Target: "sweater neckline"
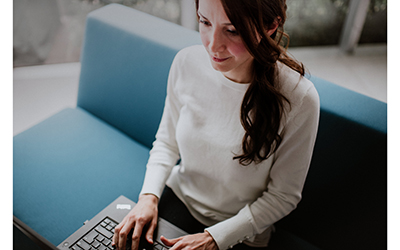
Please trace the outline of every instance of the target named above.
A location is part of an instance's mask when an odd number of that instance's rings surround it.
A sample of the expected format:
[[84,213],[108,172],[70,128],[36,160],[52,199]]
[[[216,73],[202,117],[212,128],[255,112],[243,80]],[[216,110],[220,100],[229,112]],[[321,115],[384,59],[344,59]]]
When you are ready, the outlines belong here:
[[204,59],[206,59],[208,63],[208,67],[210,67],[211,71],[215,73],[215,75],[219,81],[220,82],[224,85],[233,89],[244,92],[247,90],[250,84],[251,83],[239,83],[231,80],[224,76],[223,73],[214,69],[209,58],[209,56],[207,52],[204,47],[205,46],[199,45],[198,45],[201,49],[204,54]]
[[239,83],[231,80],[224,76],[223,73],[214,69],[213,69],[216,73],[217,74],[219,79],[222,84],[226,86],[236,90],[245,92],[248,88],[250,84],[251,83]]

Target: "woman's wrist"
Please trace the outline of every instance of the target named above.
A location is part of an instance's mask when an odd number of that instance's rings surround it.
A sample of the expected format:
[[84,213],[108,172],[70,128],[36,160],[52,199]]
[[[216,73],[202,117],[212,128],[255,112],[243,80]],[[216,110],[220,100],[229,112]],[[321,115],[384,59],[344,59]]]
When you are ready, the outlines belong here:
[[206,234],[209,239],[208,246],[212,249],[219,250],[219,248],[217,244],[211,234],[206,230],[204,230],[204,234]]
[[149,202],[151,202],[155,204],[158,204],[159,199],[156,195],[149,193],[144,193],[139,196],[139,201],[143,201],[145,200]]

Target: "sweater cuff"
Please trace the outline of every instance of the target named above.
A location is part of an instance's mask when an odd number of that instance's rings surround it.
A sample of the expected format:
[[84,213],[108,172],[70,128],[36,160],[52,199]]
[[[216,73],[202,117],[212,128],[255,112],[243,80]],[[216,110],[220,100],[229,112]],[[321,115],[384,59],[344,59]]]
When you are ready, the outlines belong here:
[[164,189],[166,181],[171,171],[161,166],[153,166],[151,167],[147,167],[147,168],[142,189],[139,195],[144,194],[152,194],[160,198]]
[[220,250],[225,250],[231,248],[235,245],[244,241],[249,240],[251,241],[254,237],[254,233],[252,224],[253,218],[250,209],[247,204],[238,214],[228,219],[214,225],[205,229],[213,238],[217,244]]

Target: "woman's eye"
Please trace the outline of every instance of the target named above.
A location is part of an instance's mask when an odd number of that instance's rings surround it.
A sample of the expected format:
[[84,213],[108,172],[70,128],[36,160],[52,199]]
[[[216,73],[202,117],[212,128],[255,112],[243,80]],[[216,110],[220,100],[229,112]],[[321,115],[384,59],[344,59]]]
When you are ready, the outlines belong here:
[[210,24],[208,21],[200,19],[199,22],[207,26],[211,25]]
[[238,35],[238,32],[235,30],[231,30],[229,29],[226,31],[232,35],[236,35],[234,36]]

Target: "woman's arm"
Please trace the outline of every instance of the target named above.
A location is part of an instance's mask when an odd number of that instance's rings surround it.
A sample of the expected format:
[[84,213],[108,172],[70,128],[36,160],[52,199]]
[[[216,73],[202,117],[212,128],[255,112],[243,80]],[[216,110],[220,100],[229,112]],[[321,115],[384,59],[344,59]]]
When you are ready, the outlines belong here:
[[263,232],[277,221],[290,213],[297,205],[301,198],[301,194],[311,160],[314,145],[316,137],[319,118],[319,99],[315,88],[311,87],[308,90],[301,103],[296,109],[295,114],[289,117],[283,130],[283,139],[280,146],[274,155],[274,161],[270,173],[270,180],[267,188],[257,200],[241,209],[238,214],[226,220],[206,229],[211,234],[218,245],[220,250],[226,249],[240,242],[247,240],[251,241],[254,236]]
[[179,99],[176,93],[175,85],[178,77],[180,64],[181,64],[179,58],[180,53],[178,53],[171,66],[168,79],[167,92],[163,114],[156,136],[156,140],[153,142],[153,146],[150,152],[150,156],[146,168],[147,168],[144,181],[141,192],[141,194],[146,193],[151,193],[159,197],[160,197],[164,188],[166,181],[170,174],[172,169],[176,164],[180,157],[179,150],[176,139],[176,127],[179,117],[181,106]]
[[[113,239],[113,245],[118,246],[118,249],[125,249],[128,234],[133,230],[132,239],[132,250],[136,250],[139,244],[140,236],[144,233],[148,242],[153,243],[152,236],[157,225],[158,213],[158,202],[167,179],[176,163],[179,158],[179,152],[175,137],[175,129],[177,121],[179,117],[179,102],[174,92],[174,85],[176,74],[176,64],[174,59],[169,75],[167,89],[167,96],[161,121],[156,135],[156,139],[150,152],[150,156],[146,168],[145,179],[140,193],[138,202],[132,210],[115,229],[115,233]],[[143,228],[147,225],[150,225],[145,233]]]

